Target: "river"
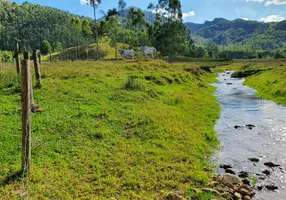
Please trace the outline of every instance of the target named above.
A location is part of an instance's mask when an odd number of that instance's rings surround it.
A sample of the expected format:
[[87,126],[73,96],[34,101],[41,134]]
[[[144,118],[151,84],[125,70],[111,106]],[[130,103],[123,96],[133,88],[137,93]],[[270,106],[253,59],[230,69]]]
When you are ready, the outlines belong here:
[[[237,172],[243,171],[250,172],[252,179],[256,181],[255,187],[260,186],[273,185],[278,186],[278,190],[272,191],[266,189],[265,187],[261,190],[255,190],[256,194],[254,199],[261,200],[286,200],[286,108],[270,101],[256,97],[256,90],[243,85],[244,79],[231,78],[231,71],[227,72],[218,74],[218,83],[212,84],[218,88],[215,95],[218,99],[222,109],[220,118],[217,122],[215,129],[221,142],[222,149],[216,154],[215,159],[218,164],[231,164]],[[266,162],[272,162],[282,166],[276,167],[268,167],[263,164]],[[260,162],[252,162],[247,158],[258,158]],[[271,174],[267,176],[261,172],[265,170],[269,170]],[[244,125],[250,124],[256,126],[251,129]]]

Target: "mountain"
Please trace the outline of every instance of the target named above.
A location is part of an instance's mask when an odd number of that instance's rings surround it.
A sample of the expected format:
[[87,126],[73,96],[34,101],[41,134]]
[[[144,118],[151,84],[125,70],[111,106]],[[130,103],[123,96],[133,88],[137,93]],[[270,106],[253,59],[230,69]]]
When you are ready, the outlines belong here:
[[247,21],[242,19],[230,20],[225,19],[221,18],[216,18],[212,21],[206,21],[204,24],[186,23],[186,25],[191,31],[194,39],[196,43],[200,43],[204,41],[204,39],[209,40],[213,42],[218,45],[224,45],[226,46],[235,44],[236,45],[246,45],[256,49],[271,50],[285,47],[286,43],[286,20],[279,22],[266,23],[262,22],[252,21]]

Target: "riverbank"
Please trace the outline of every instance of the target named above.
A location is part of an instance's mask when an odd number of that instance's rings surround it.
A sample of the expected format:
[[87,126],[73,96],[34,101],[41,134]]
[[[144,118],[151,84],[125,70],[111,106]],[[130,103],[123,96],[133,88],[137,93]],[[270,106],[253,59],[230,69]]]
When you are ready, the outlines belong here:
[[[17,78],[13,68],[6,68],[1,72],[0,87],[0,142],[1,161],[0,166],[0,195],[2,199],[24,198],[29,191],[29,197],[33,199],[137,199],[164,199],[170,192],[185,197],[196,199],[211,199],[218,196],[208,191],[201,192],[200,188],[206,187],[212,176],[213,169],[208,160],[219,143],[213,127],[219,116],[220,109],[217,100],[213,95],[215,88],[208,84],[215,80],[215,75],[200,69],[201,63],[191,64],[187,63],[169,64],[163,61],[137,62],[127,62],[62,62],[42,65],[43,88],[34,90],[34,97],[42,112],[33,114],[32,127],[32,169],[28,188],[22,190],[25,184],[17,174],[21,164],[20,98]],[[198,192],[193,192],[193,188],[199,188]]]
[[263,72],[247,78],[245,84],[250,87],[254,88],[258,91],[257,94],[260,97],[274,101],[285,106],[286,106],[286,64],[284,67],[276,68],[272,70],[266,71]]
[[237,70],[233,77],[246,77],[246,80],[244,84],[257,90],[257,96],[270,100],[272,100],[279,104],[286,105],[286,62],[281,61],[271,62],[264,62],[258,63],[249,62],[232,64],[232,67]]

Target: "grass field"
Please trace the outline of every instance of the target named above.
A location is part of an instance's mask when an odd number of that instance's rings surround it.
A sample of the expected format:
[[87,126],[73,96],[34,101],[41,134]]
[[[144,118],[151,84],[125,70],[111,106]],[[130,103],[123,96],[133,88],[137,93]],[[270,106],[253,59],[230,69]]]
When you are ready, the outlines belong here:
[[[215,123],[219,116],[219,106],[216,99],[212,94],[216,89],[208,84],[214,80],[215,75],[206,73],[198,68],[203,63],[183,63],[169,64],[163,61],[158,60],[147,62],[137,62],[133,61],[121,62],[60,62],[42,65],[43,88],[34,90],[35,101],[44,112],[32,114],[32,170],[28,182],[29,199],[164,199],[169,192],[176,192],[189,199],[209,199],[216,198],[210,193],[200,193],[194,194],[191,189],[205,187],[212,174],[212,167],[208,160],[219,143],[214,130]],[[18,199],[27,195],[22,189],[26,184],[17,174],[21,166],[21,118],[18,79],[14,67],[5,67],[0,75],[0,199]]]

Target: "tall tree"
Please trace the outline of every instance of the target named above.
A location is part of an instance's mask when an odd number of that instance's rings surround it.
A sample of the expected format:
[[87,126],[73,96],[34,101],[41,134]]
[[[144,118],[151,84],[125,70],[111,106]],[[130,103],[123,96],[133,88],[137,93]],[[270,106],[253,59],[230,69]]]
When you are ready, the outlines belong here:
[[[158,0],[158,4],[156,5],[155,9],[159,10],[164,11],[157,15],[157,22],[154,24],[158,27],[154,27],[154,35],[157,49],[161,51],[163,55],[168,55],[169,61],[173,61],[174,57],[178,54],[182,53],[186,49],[186,44],[190,39],[188,35],[186,27],[182,21],[182,17],[181,4],[179,0]],[[154,6],[151,4],[149,4],[148,8],[152,9]]]
[[118,58],[118,52],[117,45],[119,33],[122,28],[122,27],[118,20],[118,16],[116,15],[112,15],[114,16],[109,17],[109,19],[107,23],[108,28],[109,32],[108,34],[110,39],[110,45],[115,48],[115,53],[116,61]]
[[127,4],[126,3],[124,0],[119,0],[118,5],[118,10],[121,15],[123,13],[125,9]]
[[96,10],[98,6],[101,2],[101,0],[86,0],[87,3],[90,4],[93,9],[94,14],[95,28],[95,39],[97,47],[96,52],[96,54],[97,58],[95,59],[99,59],[99,50],[98,35],[98,29],[96,17]]
[[120,15],[123,28],[122,31],[122,35],[121,33],[122,37],[121,36],[122,40],[122,46],[124,46],[125,40],[125,35],[123,34],[125,29],[125,23],[126,19],[124,19],[124,12],[127,4],[126,3],[124,0],[119,0],[118,5],[118,10]]

